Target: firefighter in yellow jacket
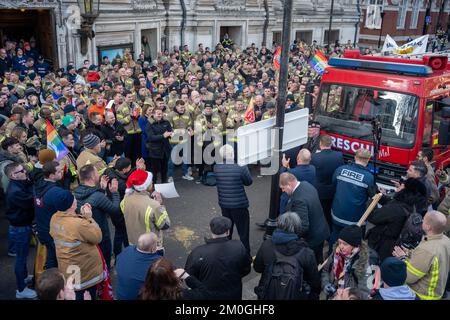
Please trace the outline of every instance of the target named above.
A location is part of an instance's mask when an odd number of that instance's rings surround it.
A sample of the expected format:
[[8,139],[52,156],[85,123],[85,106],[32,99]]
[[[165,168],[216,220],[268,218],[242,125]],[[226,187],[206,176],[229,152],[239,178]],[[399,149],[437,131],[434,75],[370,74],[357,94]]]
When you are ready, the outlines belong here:
[[[93,134],[87,134],[83,139],[83,144],[85,148],[78,157],[76,161],[76,166],[78,170],[78,175],[80,169],[84,166],[90,164],[94,166],[98,171],[99,175],[103,175],[103,174],[108,167],[104,160],[97,155],[100,153],[102,147],[101,143],[100,138]],[[114,166],[116,158],[110,164],[110,166]]]
[[126,145],[125,155],[134,163],[141,156],[140,152],[141,148],[141,130],[138,121],[141,112],[141,108],[137,104],[133,102],[133,93],[127,93],[125,97],[124,103],[117,108],[116,113],[116,117],[118,122],[123,125],[128,134]]
[[416,294],[422,300],[440,300],[445,292],[446,284],[450,267],[450,239],[443,234],[446,228],[447,219],[441,212],[435,211],[429,211],[424,216],[422,225],[425,235],[417,247],[410,252],[403,247],[396,246],[392,255],[405,261],[407,268],[407,276],[406,283]]
[[162,199],[159,193],[152,193],[153,183],[152,184],[153,174],[150,172],[139,169],[133,172],[129,177],[126,184],[127,187],[124,199],[121,203],[121,208],[124,215],[129,242],[131,244],[137,244],[139,236],[145,233],[152,232],[158,235],[158,245],[162,247],[163,243],[163,230],[170,228],[170,220],[167,212],[165,208],[162,204]]

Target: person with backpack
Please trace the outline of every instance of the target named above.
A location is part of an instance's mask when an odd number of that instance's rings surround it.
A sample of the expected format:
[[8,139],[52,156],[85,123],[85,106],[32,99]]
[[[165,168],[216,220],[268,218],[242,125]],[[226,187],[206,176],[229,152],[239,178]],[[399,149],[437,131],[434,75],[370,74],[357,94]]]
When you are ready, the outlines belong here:
[[52,217],[57,211],[56,205],[59,203],[59,199],[64,189],[58,184],[61,180],[63,178],[64,170],[63,166],[57,161],[51,161],[44,164],[42,168],[44,179],[37,181],[34,186],[34,204],[38,239],[47,248],[47,254],[44,268],[47,269],[53,268],[58,266],[54,241],[50,234],[50,221]]
[[344,289],[350,287],[358,287],[366,296],[370,293],[367,286],[369,273],[367,274],[369,263],[368,248],[366,243],[362,239],[362,228],[356,225],[352,225],[344,228],[340,231],[337,242],[333,248],[333,253],[323,267],[321,277],[321,285],[324,293],[328,299],[334,296],[338,289]]
[[213,299],[228,300],[242,300],[242,278],[251,272],[251,257],[249,253],[241,242],[237,240],[230,240],[228,237],[232,227],[232,221],[226,217],[221,216],[213,218],[210,222],[211,238],[205,240],[206,244],[199,246],[192,250],[187,259],[185,269],[187,273],[193,276],[201,282],[206,288],[209,298]]
[[229,239],[232,240],[233,227],[235,223],[240,239],[249,253],[250,252],[249,235],[249,222],[250,218],[248,209],[249,203],[245,190],[245,186],[250,186],[253,181],[249,170],[247,166],[240,166],[234,162],[234,151],[233,147],[227,144],[220,148],[219,152],[221,159],[223,159],[222,163],[217,163],[214,167],[214,171],[216,175],[217,187],[219,201],[219,205],[222,211],[222,215],[229,218],[232,223],[230,230]]
[[429,211],[424,216],[422,225],[425,235],[422,240],[416,248],[411,250],[398,246],[394,247],[393,256],[401,259],[406,263],[407,269],[407,276],[406,283],[416,294],[422,300],[441,300],[444,294],[447,280],[450,268],[450,239],[442,233],[446,230],[447,219],[441,212],[435,211]]
[[262,275],[259,283],[255,290],[259,300],[318,300],[320,292],[320,277],[314,252],[309,248],[307,243],[298,236],[301,225],[301,220],[298,214],[294,212],[286,212],[278,217],[277,227],[274,231],[271,239],[265,240],[258,251],[253,264],[254,270]]
[[[422,227],[422,217],[425,213],[420,209],[427,207],[426,189],[424,185],[416,179],[411,178],[406,180],[404,189],[394,194],[393,198],[389,200],[380,208],[375,209],[368,217],[368,221],[374,225],[367,233],[366,237],[368,241],[369,248],[375,251],[378,257],[374,259],[375,264],[379,264],[378,260],[382,261],[388,257],[391,257],[394,246],[398,243],[400,236],[404,245],[411,247],[416,246],[420,241],[423,234]],[[407,219],[412,221],[406,225]]]

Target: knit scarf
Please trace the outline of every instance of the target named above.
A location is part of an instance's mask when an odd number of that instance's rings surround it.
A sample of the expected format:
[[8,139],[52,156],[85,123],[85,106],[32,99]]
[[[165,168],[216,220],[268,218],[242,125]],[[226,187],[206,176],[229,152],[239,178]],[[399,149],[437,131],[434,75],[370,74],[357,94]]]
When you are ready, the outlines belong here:
[[338,287],[341,287],[343,285],[344,279],[345,274],[350,270],[353,264],[353,258],[360,252],[359,247],[354,248],[352,251],[351,255],[349,256],[344,255],[339,249],[337,246],[336,251],[336,252],[334,256],[334,272],[336,279],[338,283]]

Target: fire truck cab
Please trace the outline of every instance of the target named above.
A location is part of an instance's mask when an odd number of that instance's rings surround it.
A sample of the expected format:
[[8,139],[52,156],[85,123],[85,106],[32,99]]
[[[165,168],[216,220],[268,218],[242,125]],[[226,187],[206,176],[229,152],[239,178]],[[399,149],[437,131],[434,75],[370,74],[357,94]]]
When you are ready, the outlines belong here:
[[[353,154],[360,148],[367,148],[373,151],[373,139],[371,119],[377,119],[382,131],[379,154],[377,160],[377,184],[387,189],[393,189],[391,180],[398,180],[405,175],[409,163],[415,160],[418,152],[424,148],[432,148],[434,155],[433,159],[435,168],[450,168],[450,134],[449,130],[450,114],[450,66],[447,55],[426,55],[419,59],[410,59],[380,56],[363,56],[356,50],[347,50],[342,58],[331,58],[322,78],[321,86],[314,113],[314,119],[321,123],[321,133],[330,135],[333,140],[333,148],[342,151],[346,160],[353,160]],[[370,168],[373,173],[373,164]]]

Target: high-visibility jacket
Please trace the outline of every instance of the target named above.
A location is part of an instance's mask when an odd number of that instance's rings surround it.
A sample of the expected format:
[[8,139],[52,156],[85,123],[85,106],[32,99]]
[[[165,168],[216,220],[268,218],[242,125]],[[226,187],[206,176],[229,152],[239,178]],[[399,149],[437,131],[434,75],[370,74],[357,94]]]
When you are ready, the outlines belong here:
[[90,164],[94,166],[98,171],[99,175],[102,175],[108,167],[104,160],[97,155],[92,149],[87,149],[87,148],[81,152],[76,161],[76,165],[78,170],[79,170],[84,166]]
[[176,135],[174,138],[171,138],[170,141],[171,144],[177,144],[186,142],[187,140],[180,138],[187,134],[187,129],[193,129],[193,123],[192,118],[188,110],[181,114],[176,111],[173,111],[168,114],[167,119],[171,125],[173,130]]
[[125,221],[128,238],[130,244],[137,244],[139,236],[145,233],[152,232],[157,235],[159,244],[162,245],[163,241],[163,235],[162,231],[170,227],[170,219],[166,210],[166,208],[157,201],[151,198],[149,193],[146,191],[140,192],[134,191],[130,194],[126,194],[120,205]]
[[138,121],[141,109],[137,104],[132,103],[130,106],[124,103],[117,108],[116,113],[117,121],[122,124],[124,128],[127,132],[129,134],[141,133],[141,130]]
[[437,235],[425,236],[419,244],[411,253],[410,257],[404,260],[407,266],[407,276],[406,283],[417,295],[421,300],[440,300],[444,293],[450,266],[450,239],[442,234]]

